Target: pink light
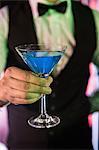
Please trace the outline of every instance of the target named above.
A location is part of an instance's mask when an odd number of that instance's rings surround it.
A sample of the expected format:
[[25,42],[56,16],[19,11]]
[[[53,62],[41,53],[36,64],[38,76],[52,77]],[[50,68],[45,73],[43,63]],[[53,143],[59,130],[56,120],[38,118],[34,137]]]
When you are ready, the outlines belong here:
[[89,0],[89,5],[92,9],[96,9],[96,6],[97,0]]
[[90,63],[89,68],[90,72],[90,76],[87,87],[86,91],[86,95],[89,96],[90,96],[99,88],[98,83],[98,78],[96,66],[92,63]]
[[7,108],[5,107],[1,108],[0,109],[0,142],[1,142],[5,144],[6,144],[6,142],[8,134],[9,129],[8,128],[8,119]]
[[88,117],[88,122],[90,127],[92,127],[92,115],[91,113]]

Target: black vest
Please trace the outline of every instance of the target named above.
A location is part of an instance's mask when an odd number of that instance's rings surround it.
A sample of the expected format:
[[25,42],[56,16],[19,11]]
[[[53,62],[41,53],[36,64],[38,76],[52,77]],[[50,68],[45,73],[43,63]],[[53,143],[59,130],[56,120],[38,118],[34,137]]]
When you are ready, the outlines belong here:
[[[89,64],[91,61],[94,51],[96,47],[96,40],[95,25],[93,16],[91,10],[87,7],[83,7],[83,5],[78,2],[72,2],[72,7],[74,18],[75,39],[77,44],[74,50],[74,52],[70,60],[65,68],[58,77],[54,79],[54,81],[52,85],[53,90],[52,94],[48,97],[49,100],[47,101],[48,105],[48,111],[54,114],[58,114],[60,116],[61,120],[61,125],[66,125],[75,122],[79,119],[85,116],[89,113],[90,107],[90,105],[88,99],[85,94],[88,80],[89,76]],[[9,32],[8,41],[9,53],[8,58],[7,67],[12,66],[16,66],[20,68],[30,70],[27,66],[21,59],[16,52],[14,47],[20,44],[31,43],[37,43],[37,39],[35,29],[35,25],[33,21],[32,13],[28,2],[26,1],[22,2],[18,1],[20,2],[12,2],[9,6],[9,15],[10,19],[9,26]],[[39,112],[38,111],[38,104],[39,102],[34,103],[36,104],[30,105],[22,105],[16,110],[13,108],[17,106],[11,105],[9,107],[9,111],[11,111],[11,114],[18,113],[18,109],[20,113],[20,111],[25,110],[25,112],[30,113],[30,111],[32,115],[32,110]],[[66,124],[65,122],[66,119]]]

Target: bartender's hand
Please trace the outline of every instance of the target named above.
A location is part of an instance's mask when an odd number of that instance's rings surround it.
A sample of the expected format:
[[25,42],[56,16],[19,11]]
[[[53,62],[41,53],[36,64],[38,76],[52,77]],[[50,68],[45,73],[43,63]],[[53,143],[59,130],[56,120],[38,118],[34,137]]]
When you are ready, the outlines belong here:
[[23,70],[15,67],[9,67],[5,72],[4,76],[0,81],[0,100],[4,101],[8,101],[14,104],[30,104],[35,102],[41,98],[42,94],[50,94],[51,92],[51,88],[49,87],[52,82],[52,77],[44,78],[40,78],[32,74],[32,72]]

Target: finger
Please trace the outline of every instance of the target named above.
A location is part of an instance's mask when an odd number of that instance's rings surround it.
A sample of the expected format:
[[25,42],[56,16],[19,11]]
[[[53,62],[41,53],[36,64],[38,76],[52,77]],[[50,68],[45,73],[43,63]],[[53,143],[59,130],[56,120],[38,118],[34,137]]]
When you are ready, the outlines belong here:
[[[17,93],[16,90],[8,88],[5,88],[3,91],[4,95],[3,93],[3,99],[4,99],[14,104],[25,104],[32,103],[40,99],[42,95],[43,94],[34,93],[30,93],[24,94],[19,91]],[[22,95],[21,94],[23,94],[23,98]],[[27,96],[24,96],[25,95]]]
[[6,72],[8,74],[9,74],[10,77],[20,80],[32,83],[39,85],[45,86],[49,86],[52,82],[53,81],[52,77],[49,77],[45,79],[46,78],[42,78],[38,77],[35,75],[30,71],[23,70],[15,67],[9,67]]
[[50,87],[44,87],[30,83],[22,81],[17,80],[13,78],[10,78],[7,83],[6,83],[8,87],[14,89],[27,92],[39,93],[44,94],[50,94],[52,90],[51,89]]
[[31,99],[38,98],[42,95],[41,94],[37,93],[32,93],[26,92],[28,93],[25,92],[13,89],[10,89],[9,91],[9,95],[16,98],[25,99]]
[[23,99],[11,97],[9,101],[14,104],[31,104],[39,100],[41,98],[28,99]]

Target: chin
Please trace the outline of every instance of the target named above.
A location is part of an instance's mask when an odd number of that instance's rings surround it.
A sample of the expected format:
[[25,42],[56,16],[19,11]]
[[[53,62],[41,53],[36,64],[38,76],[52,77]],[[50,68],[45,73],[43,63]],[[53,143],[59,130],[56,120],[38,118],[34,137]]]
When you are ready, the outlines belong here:
[[60,0],[47,0],[48,2],[55,3]]

